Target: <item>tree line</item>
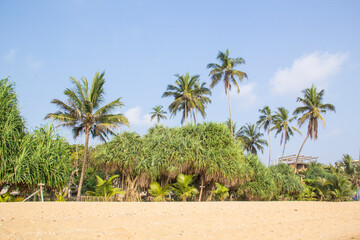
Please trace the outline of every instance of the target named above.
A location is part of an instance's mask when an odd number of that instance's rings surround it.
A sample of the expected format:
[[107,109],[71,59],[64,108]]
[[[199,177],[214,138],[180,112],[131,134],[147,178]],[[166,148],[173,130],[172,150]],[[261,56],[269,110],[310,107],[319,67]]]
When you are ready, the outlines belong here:
[[[173,101],[168,108],[171,117],[180,112],[182,116],[181,121],[186,126],[179,128],[169,128],[159,125],[160,120],[165,119],[167,113],[161,105],[154,107],[151,118],[156,119],[158,124],[142,137],[134,133],[126,132],[118,134],[114,131],[123,125],[129,126],[129,122],[123,114],[114,112],[120,110],[123,105],[120,98],[104,105],[104,93],[105,73],[95,73],[91,85],[85,77],[79,81],[71,77],[73,88],[65,89],[66,102],[55,98],[52,102],[60,109],[56,112],[48,114],[44,119],[52,119],[62,126],[70,128],[75,138],[85,134],[85,143],[82,148],[82,160],[79,160],[79,152],[76,148],[76,158],[74,158],[74,148],[56,133],[53,126],[44,126],[31,133],[27,131],[19,111],[17,99],[11,83],[6,79],[1,80],[2,101],[1,138],[1,152],[0,187],[7,184],[17,187],[27,186],[32,189],[37,183],[44,182],[49,189],[68,190],[70,181],[77,184],[77,197],[86,192],[82,188],[84,181],[98,174],[108,179],[111,174],[117,174],[121,179],[121,187],[125,190],[126,200],[141,200],[141,191],[157,187],[168,189],[172,184],[172,192],[176,193],[176,180],[182,179],[189,184],[194,183],[199,189],[199,196],[190,193],[192,199],[205,200],[212,197],[217,192],[229,192],[232,199],[262,200],[283,199],[290,195],[292,199],[302,199],[309,188],[315,194],[318,178],[308,178],[303,172],[290,174],[291,170],[288,166],[279,165],[266,168],[257,157],[257,151],[263,151],[263,146],[269,144],[269,162],[271,158],[270,132],[275,130],[275,136],[281,135],[280,142],[283,146],[283,155],[287,141],[295,132],[301,132],[291,123],[297,119],[299,127],[308,122],[308,131],[297,156],[298,158],[307,139],[317,139],[319,119],[325,126],[323,115],[328,111],[336,111],[332,104],[323,104],[324,89],[318,92],[314,85],[302,92],[304,96],[297,99],[301,106],[295,109],[291,117],[289,111],[282,107],[278,108],[274,114],[268,106],[260,110],[259,121],[255,124],[249,123],[238,130],[232,120],[230,90],[233,85],[239,93],[239,84],[248,74],[234,68],[246,61],[242,58],[230,58],[228,50],[218,53],[219,64],[215,63],[207,64],[210,70],[211,83],[209,88],[200,82],[199,75],[192,76],[188,73],[181,75],[177,74],[175,84],[169,84],[162,97],[172,97]],[[207,104],[211,103],[211,89],[221,81],[225,82],[225,92],[228,96],[230,117],[227,124],[207,123],[199,124],[199,113],[205,118]],[[352,173],[342,171],[344,165],[338,165],[335,172],[323,166],[319,167],[326,173],[315,176],[326,180],[329,192],[338,191],[349,197],[358,183],[348,179],[357,179],[359,172],[357,165]],[[93,148],[89,148],[89,140],[91,136],[102,140],[106,143]],[[337,183],[331,184],[332,174],[338,174],[338,180],[345,180],[344,184]],[[292,187],[283,192],[277,188],[282,185],[287,186],[287,182],[292,182]],[[264,129],[269,136],[269,142],[264,140],[260,128]],[[320,199],[334,200],[334,193]],[[86,176],[89,165],[93,176]],[[96,192],[93,184],[87,191]],[[35,161],[33,166],[27,163]],[[313,168],[309,167],[305,174]]]

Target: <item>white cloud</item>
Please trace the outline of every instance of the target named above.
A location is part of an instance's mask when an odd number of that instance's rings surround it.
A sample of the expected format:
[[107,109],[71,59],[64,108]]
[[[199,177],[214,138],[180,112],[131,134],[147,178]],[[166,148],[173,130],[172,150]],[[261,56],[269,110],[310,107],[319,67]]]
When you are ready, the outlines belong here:
[[133,108],[131,108],[125,112],[125,115],[129,121],[130,125],[141,126],[146,126],[148,127],[154,124],[151,122],[151,118],[150,114],[143,114],[142,111],[141,107],[137,106]]
[[44,64],[43,62],[35,59],[31,56],[28,56],[27,58],[27,62],[29,67],[34,70],[39,70]]
[[233,87],[231,91],[231,96],[234,101],[235,104],[239,104],[240,107],[244,109],[246,109],[256,103],[257,99],[254,89],[256,85],[254,82],[253,82],[246,84],[238,86],[240,87],[240,93],[237,93],[236,88],[237,87]]
[[15,59],[16,50],[14,49],[10,49],[9,52],[4,55],[4,59],[6,62],[10,62],[13,61],[14,57]]
[[282,68],[278,69],[270,81],[271,91],[276,94],[297,93],[302,90],[309,87],[314,84],[319,88],[326,88],[328,84],[329,79],[337,74],[341,69],[343,64],[349,55],[342,53],[331,54],[327,53],[314,52],[303,56],[297,59],[295,59],[291,67]]

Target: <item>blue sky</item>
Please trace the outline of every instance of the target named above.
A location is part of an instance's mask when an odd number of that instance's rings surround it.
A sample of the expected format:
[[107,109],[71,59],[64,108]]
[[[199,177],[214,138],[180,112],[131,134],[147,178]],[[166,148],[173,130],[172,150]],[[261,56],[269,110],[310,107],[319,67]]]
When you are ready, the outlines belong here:
[[[160,98],[168,85],[175,82],[174,74],[199,74],[201,81],[209,83],[207,64],[215,61],[219,50],[224,51],[228,48],[232,57],[243,57],[247,63],[239,68],[247,73],[250,79],[242,81],[240,94],[232,93],[233,120],[240,126],[248,122],[255,122],[259,118],[258,109],[268,104],[273,110],[281,106],[286,107],[291,113],[298,105],[296,99],[303,89],[314,83],[317,87],[325,89],[325,102],[334,104],[338,112],[325,114],[327,128],[320,127],[318,141],[307,141],[302,153],[306,155],[319,156],[319,162],[334,163],[345,152],[358,159],[360,147],[360,117],[358,92],[360,88],[360,60],[359,1],[84,1],[0,1],[2,11],[0,25],[2,32],[0,48],[0,77],[9,76],[15,84],[24,116],[30,129],[45,123],[43,119],[47,113],[57,111],[50,101],[55,98],[65,100],[63,93],[64,89],[71,86],[69,75],[78,79],[84,76],[91,80],[96,71],[105,71],[107,80],[105,87],[107,102],[121,96],[125,105],[122,110],[129,118],[131,126],[129,130],[144,134],[151,125],[148,114],[155,105],[169,106],[171,99]],[[224,122],[229,116],[227,98],[224,93],[223,85],[219,84],[213,89],[212,104],[208,106],[206,121]],[[285,154],[296,154],[306,134],[306,126],[300,129],[304,134],[294,136],[287,144]],[[273,157],[281,156],[280,137],[273,139]],[[169,126],[180,126],[180,115],[162,123]],[[73,141],[67,130],[60,130],[61,134]],[[266,163],[268,151],[267,147],[261,157]]]

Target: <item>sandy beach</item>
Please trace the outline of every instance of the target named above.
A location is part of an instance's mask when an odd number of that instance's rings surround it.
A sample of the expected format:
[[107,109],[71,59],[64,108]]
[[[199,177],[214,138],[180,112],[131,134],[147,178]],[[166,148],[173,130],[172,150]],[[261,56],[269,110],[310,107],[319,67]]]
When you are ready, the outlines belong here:
[[336,203],[330,202],[214,202],[158,203],[118,202],[114,203],[74,202],[58,202],[30,203],[0,203],[0,239],[7,239],[250,239],[360,239],[360,202],[351,202]]

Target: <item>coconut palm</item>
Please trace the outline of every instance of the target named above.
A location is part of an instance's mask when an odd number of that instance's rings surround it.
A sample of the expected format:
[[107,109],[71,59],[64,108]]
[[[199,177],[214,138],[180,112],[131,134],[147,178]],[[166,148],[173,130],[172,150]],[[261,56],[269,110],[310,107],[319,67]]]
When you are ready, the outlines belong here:
[[268,145],[267,141],[263,139],[262,138],[264,134],[260,132],[260,129],[258,125],[254,124],[247,123],[244,127],[243,125],[236,134],[236,139],[238,139],[243,143],[245,150],[253,154],[258,154],[256,153],[260,150],[262,153],[263,151],[263,145]]
[[270,132],[272,127],[273,120],[273,116],[270,108],[268,107],[270,106],[265,106],[261,109],[259,109],[259,111],[261,114],[257,123],[261,129],[262,126],[266,132],[267,130],[267,133],[269,137],[269,164],[267,165],[270,165],[271,157],[271,136]]
[[298,132],[300,135],[301,133],[296,127],[292,126],[291,127],[291,122],[295,120],[297,118],[294,116],[289,118],[289,111],[283,107],[279,107],[275,114],[273,117],[274,127],[270,130],[276,130],[275,137],[279,134],[281,133],[280,145],[284,142],[283,150],[282,152],[282,156],[284,156],[285,147],[287,142],[289,141],[290,137],[294,135],[294,132]]
[[359,173],[357,170],[357,169],[359,165],[356,165],[352,158],[349,154],[343,154],[343,157],[341,163],[339,164],[342,168],[343,170],[349,178],[353,185],[356,185]]
[[333,197],[335,201],[343,201],[350,200],[350,196],[355,192],[351,189],[351,187],[348,181],[344,176],[338,175],[333,175],[329,180],[329,185],[331,189],[332,189],[330,193]]
[[236,130],[236,124],[234,121],[231,125],[231,121],[229,117],[228,119],[225,123],[226,126],[228,127],[229,131],[233,131],[231,133],[233,137],[235,136],[237,131]]
[[[324,104],[323,101],[324,89],[317,93],[317,89],[314,84],[313,86],[302,91],[304,97],[302,98],[298,97],[297,101],[303,105],[294,110],[294,114],[303,114],[298,120],[298,124],[300,128],[308,119],[308,129],[306,137],[300,149],[296,159],[295,166],[296,166],[302,149],[305,143],[308,138],[316,140],[318,137],[318,120],[320,119],[326,128],[326,124],[322,114],[325,114],[327,110],[335,112],[335,107],[331,104]],[[295,173],[297,168],[295,167]]]
[[188,114],[190,113],[190,118],[192,122],[192,110],[196,108],[199,104],[200,100],[195,98],[196,92],[196,87],[199,81],[199,75],[190,76],[188,72],[184,75],[176,74],[177,79],[174,85],[168,85],[167,90],[162,97],[173,97],[174,101],[170,104],[168,108],[172,116],[176,115],[177,112],[183,112],[183,117],[181,123],[185,121],[185,125],[187,125]]
[[172,190],[177,198],[182,200],[183,201],[187,201],[185,200],[190,199],[195,196],[199,193],[197,189],[196,188],[191,186],[190,184],[192,184],[193,180],[193,175],[185,175],[181,173],[177,176],[177,182],[173,184],[173,186]]
[[158,182],[153,182],[148,186],[150,187],[148,191],[155,199],[155,201],[166,201],[166,196],[169,195],[170,191],[171,190],[170,185],[167,184],[162,187],[161,186]]
[[111,177],[107,180],[104,180],[100,177],[96,175],[97,182],[95,192],[90,192],[89,190],[89,193],[103,198],[104,201],[109,201],[111,197],[116,195],[119,194],[123,195],[126,193],[122,189],[113,187],[112,183],[114,179],[119,177],[119,175],[115,175]]
[[198,112],[200,111],[201,114],[204,119],[206,116],[205,109],[207,104],[211,103],[211,99],[207,96],[211,96],[211,92],[209,88],[206,87],[206,83],[197,83],[195,86],[195,91],[194,98],[197,100],[196,103],[195,109],[196,113],[196,117],[195,122],[198,123]]
[[217,188],[213,191],[211,192],[215,194],[215,198],[221,201],[224,201],[228,196],[229,198],[229,190],[226,186],[222,185],[219,183],[215,183],[216,187]]
[[109,135],[114,135],[113,129],[117,128],[121,125],[128,125],[128,121],[126,117],[119,113],[117,114],[112,114],[111,112],[116,109],[120,109],[123,104],[119,98],[103,106],[101,106],[104,100],[104,91],[103,86],[105,82],[104,73],[95,72],[95,74],[90,88],[86,78],[82,77],[81,82],[72,77],[70,77],[74,85],[73,89],[67,89],[63,92],[68,99],[66,103],[60,100],[55,99],[51,102],[61,109],[61,110],[54,113],[49,113],[45,118],[46,120],[50,118],[61,123],[59,126],[69,127],[72,129],[73,137],[77,138],[80,134],[85,133],[85,140],[84,157],[78,190],[77,197],[80,198],[82,185],[86,167],[89,138],[91,134],[93,138],[98,137],[105,142]]
[[[247,74],[244,72],[235,69],[236,65],[245,64],[245,60],[242,58],[229,58],[229,51],[227,48],[226,53],[219,51],[217,58],[220,62],[220,65],[215,63],[211,63],[207,65],[207,68],[212,69],[209,74],[212,81],[210,85],[210,89],[217,85],[222,79],[225,85],[225,92],[228,96],[231,127],[232,127],[231,99],[230,93],[231,87],[231,81],[235,86],[239,94],[240,90],[237,80],[240,82],[245,78],[247,78]],[[232,128],[231,131],[232,133]]]
[[159,105],[152,108],[153,112],[150,112],[151,116],[151,121],[155,118],[157,119],[157,123],[161,122],[160,121],[160,119],[167,119],[167,117],[163,114],[167,114],[167,112],[163,110],[163,106]]

